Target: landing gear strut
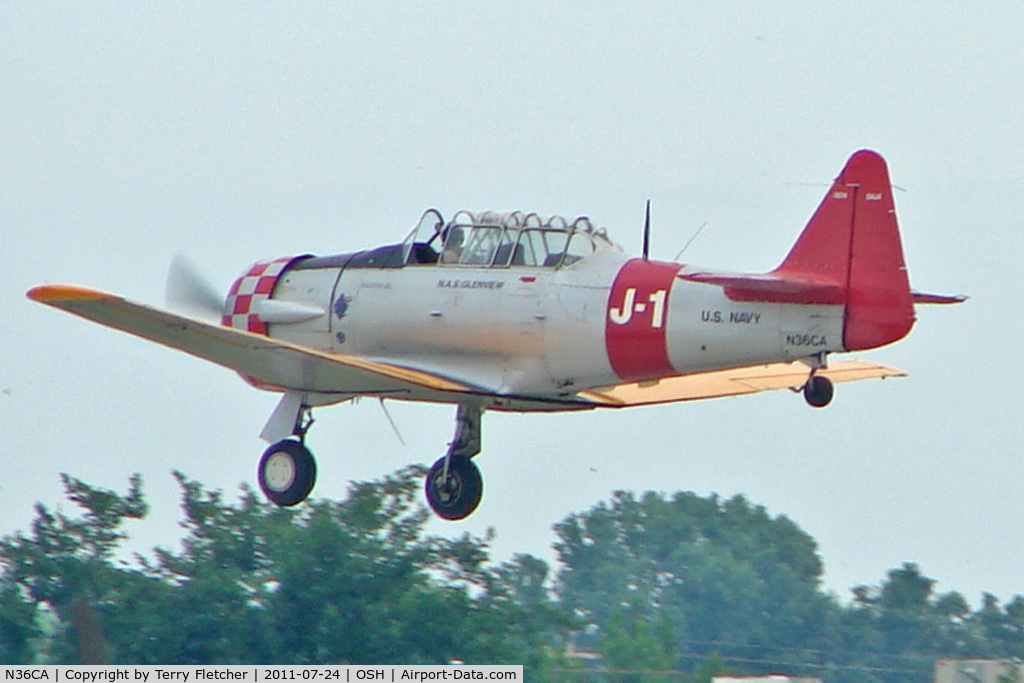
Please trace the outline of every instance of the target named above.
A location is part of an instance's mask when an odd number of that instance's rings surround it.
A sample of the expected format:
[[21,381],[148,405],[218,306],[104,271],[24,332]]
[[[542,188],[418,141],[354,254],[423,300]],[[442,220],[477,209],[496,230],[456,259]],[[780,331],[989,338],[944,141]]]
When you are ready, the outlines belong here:
[[[293,437],[280,440],[266,449],[261,458],[258,467],[258,483],[264,494],[275,504],[284,507],[294,506],[306,499],[313,488],[316,478],[316,464],[312,454],[304,443],[305,434],[313,422],[309,407],[299,401],[294,407],[295,411]],[[288,398],[282,400],[283,407]]]
[[481,408],[460,403],[456,418],[456,433],[446,455],[435,462],[426,478],[425,485],[426,498],[430,506],[437,515],[447,520],[460,520],[470,515],[477,507],[482,497],[483,485],[480,472],[471,459],[481,451]]

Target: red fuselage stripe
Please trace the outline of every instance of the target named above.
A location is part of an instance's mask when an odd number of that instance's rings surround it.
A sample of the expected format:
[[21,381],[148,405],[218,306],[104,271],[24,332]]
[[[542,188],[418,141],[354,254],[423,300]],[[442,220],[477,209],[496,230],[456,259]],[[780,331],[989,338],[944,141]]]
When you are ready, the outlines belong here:
[[681,265],[633,258],[620,269],[613,283],[606,311],[606,347],[609,360],[616,375],[625,381],[638,381],[673,375],[675,371],[670,363],[667,346],[667,334],[670,292]]

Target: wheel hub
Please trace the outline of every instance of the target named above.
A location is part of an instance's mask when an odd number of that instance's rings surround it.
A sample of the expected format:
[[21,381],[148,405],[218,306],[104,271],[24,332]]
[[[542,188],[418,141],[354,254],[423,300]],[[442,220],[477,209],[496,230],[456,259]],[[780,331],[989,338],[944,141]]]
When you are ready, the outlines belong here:
[[479,503],[482,492],[482,481],[478,469],[468,458],[445,456],[435,462],[425,479],[425,491],[428,502],[432,509],[441,517],[448,520],[460,520],[472,513]]
[[441,472],[434,480],[434,485],[439,502],[445,505],[449,505],[457,501],[461,495],[462,486],[461,481],[454,473],[450,473],[446,480]]
[[276,452],[267,459],[264,469],[264,480],[267,487],[274,491],[285,491],[293,484],[296,474],[295,462],[289,453]]

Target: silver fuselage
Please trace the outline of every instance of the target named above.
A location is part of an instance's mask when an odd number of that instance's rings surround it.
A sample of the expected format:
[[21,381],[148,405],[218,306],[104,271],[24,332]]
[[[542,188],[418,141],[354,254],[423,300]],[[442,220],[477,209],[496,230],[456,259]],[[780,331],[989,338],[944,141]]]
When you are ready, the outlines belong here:
[[591,388],[727,368],[789,360],[842,350],[843,306],[732,301],[722,287],[686,281],[675,276],[685,266],[627,258],[618,248],[607,248],[569,265],[551,268],[512,265],[500,268],[438,263],[383,267],[349,267],[302,262],[284,271],[274,287],[271,299],[325,311],[310,321],[269,324],[268,335],[327,352],[346,354],[436,373],[500,395],[559,397]]

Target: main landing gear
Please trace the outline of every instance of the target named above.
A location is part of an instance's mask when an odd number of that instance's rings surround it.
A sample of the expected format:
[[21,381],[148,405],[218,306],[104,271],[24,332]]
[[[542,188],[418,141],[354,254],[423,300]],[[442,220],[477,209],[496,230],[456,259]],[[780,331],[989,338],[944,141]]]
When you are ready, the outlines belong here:
[[809,376],[803,386],[799,388],[793,388],[793,391],[802,391],[806,401],[811,407],[821,408],[827,406],[831,401],[834,395],[834,386],[830,378],[816,374],[827,367],[827,353],[822,353],[800,359],[811,368]]
[[286,507],[293,506],[304,500],[312,490],[316,477],[316,464],[311,452],[300,440],[286,439],[273,444],[265,451],[258,466],[258,480],[263,493],[276,505]]
[[265,450],[258,465],[258,482],[263,493],[276,505],[287,507],[296,505],[307,498],[315,483],[316,475],[316,464],[312,454],[304,443],[305,434],[313,422],[308,405],[301,405],[292,435],[299,437],[280,440]]
[[456,420],[456,432],[447,454],[435,462],[426,477],[425,490],[427,501],[437,515],[448,520],[460,520],[470,515],[477,507],[482,497],[483,485],[480,472],[471,459],[481,451],[481,411],[479,407],[459,404]]
[[813,407],[821,408],[827,406],[831,401],[834,395],[834,387],[832,382],[828,377],[812,374],[803,388],[804,397],[807,403]]
[[[289,424],[292,436],[278,440],[263,453],[258,466],[258,483],[265,496],[277,505],[287,507],[296,505],[308,497],[315,484],[317,469],[313,455],[304,443],[305,434],[313,423],[310,406],[306,405],[301,394],[287,393],[272,416],[262,435],[270,441],[288,433]],[[482,497],[483,485],[481,473],[471,459],[481,450],[481,419],[482,411],[480,407],[460,404],[457,411],[455,436],[445,456],[436,461],[427,475],[424,486],[428,504],[438,516],[448,520],[460,520],[470,515],[477,507]]]

